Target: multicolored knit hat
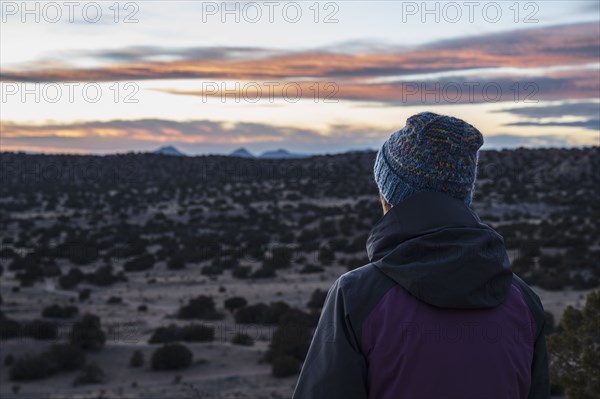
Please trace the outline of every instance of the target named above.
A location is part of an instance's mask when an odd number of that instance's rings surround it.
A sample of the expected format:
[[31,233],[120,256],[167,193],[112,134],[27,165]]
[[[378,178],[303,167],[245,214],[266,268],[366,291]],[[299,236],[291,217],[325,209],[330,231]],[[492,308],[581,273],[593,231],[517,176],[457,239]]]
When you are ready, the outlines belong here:
[[436,191],[443,192],[462,200],[468,207],[472,200],[477,172],[478,150],[483,144],[483,136],[475,127],[460,119],[428,112],[424,112],[408,118],[405,127],[394,133],[383,145],[377,155],[374,167],[374,179],[382,195],[389,204],[396,205],[416,192],[425,191]]

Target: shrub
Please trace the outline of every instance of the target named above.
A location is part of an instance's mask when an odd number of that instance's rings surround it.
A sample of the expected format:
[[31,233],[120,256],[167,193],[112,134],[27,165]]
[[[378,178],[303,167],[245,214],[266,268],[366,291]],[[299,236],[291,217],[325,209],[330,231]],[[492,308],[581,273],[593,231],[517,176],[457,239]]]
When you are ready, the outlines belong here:
[[319,250],[318,254],[318,258],[319,262],[326,265],[330,264],[335,261],[335,253],[327,246],[322,246]]
[[313,293],[311,297],[311,298],[307,304],[307,307],[313,309],[321,309],[323,306],[327,296],[327,291],[319,290],[321,289],[316,289]]
[[[293,314],[298,311],[301,315],[300,317],[304,319],[303,324],[304,324],[310,327],[315,328],[318,324],[320,317],[321,313],[320,309],[319,311],[312,310],[309,314],[298,309],[291,309],[287,312],[280,318],[280,325],[290,324],[290,320],[291,318],[291,325],[295,322]],[[290,318],[288,320],[288,315]]]
[[180,308],[178,314],[178,318],[185,319],[193,319],[216,320],[223,319],[224,315],[216,311],[214,302],[212,298],[204,295],[202,295],[190,300],[187,304]]
[[68,274],[61,276],[58,281],[61,288],[67,290],[75,288],[85,277],[83,273],[77,268],[71,268]]
[[550,357],[550,366],[551,380],[565,387],[568,397],[587,399],[596,398],[600,388],[600,376],[597,371],[598,364],[600,364],[600,334],[598,334],[598,320],[600,320],[600,291],[596,291],[589,294],[582,310],[578,310],[570,306],[565,310],[560,321],[560,333],[548,335],[548,350]]
[[250,273],[251,269],[249,266],[239,266],[235,268],[234,268],[232,272],[232,276],[236,278],[244,279],[248,277]]
[[324,268],[313,264],[307,264],[303,266],[303,267],[300,271],[301,275],[302,274],[319,273],[324,271]]
[[55,264],[47,264],[43,266],[42,271],[44,277],[59,277],[62,273],[60,267],[59,267]]
[[9,354],[5,356],[4,363],[5,366],[9,366],[13,364],[14,362],[14,356],[11,354]]
[[9,378],[14,381],[21,381],[36,380],[45,378],[51,374],[51,367],[42,355],[24,355],[24,356],[17,358],[11,368],[9,374]]
[[149,344],[168,343],[179,341],[194,342],[206,342],[214,340],[214,328],[212,327],[195,324],[191,324],[186,326],[180,327],[172,324],[167,327],[160,327],[156,329],[149,340]]
[[18,253],[13,250],[12,248],[5,247],[0,250],[0,258],[9,259],[15,259],[19,257]]
[[135,272],[148,270],[154,268],[155,259],[153,255],[149,254],[145,254],[130,260],[125,263],[123,267],[125,271],[130,272]]
[[304,360],[308,351],[312,337],[311,330],[307,326],[296,324],[290,324],[283,326],[279,326],[273,334],[272,340],[266,355],[266,360],[271,361],[281,356],[288,355],[293,357],[300,361]]
[[107,304],[114,305],[118,304],[122,304],[123,302],[121,297],[118,297],[112,296],[107,300]]
[[175,256],[171,257],[167,263],[167,268],[171,270],[181,270],[185,268],[185,262],[183,258],[184,257],[179,256]]
[[576,290],[581,290],[593,288],[600,286],[598,278],[594,277],[585,278],[580,274],[575,274],[571,280],[572,287]]
[[9,375],[11,380],[20,381],[33,380],[42,379],[62,371],[72,371],[82,366],[85,362],[85,355],[81,349],[68,345],[54,345],[46,352],[38,354],[28,354],[18,358],[14,362],[10,370]]
[[99,317],[91,314],[85,314],[80,320],[73,325],[70,335],[70,340],[71,344],[85,350],[99,350],[103,348],[106,338],[104,333],[101,328],[101,323]]
[[98,286],[108,286],[125,278],[120,274],[114,276],[112,268],[110,265],[106,265],[100,267],[90,274],[86,275],[86,280],[91,284]]
[[526,277],[531,274],[534,266],[534,262],[533,258],[525,256],[520,256],[511,262],[511,267],[516,274]]
[[277,269],[286,268],[291,265],[292,255],[292,249],[285,247],[277,247],[272,249],[272,256],[265,259],[264,266],[262,267],[267,267],[271,269]]
[[94,243],[87,241],[85,238],[77,241],[66,242],[60,245],[56,248],[58,256],[66,258],[76,265],[86,265],[95,261],[98,257],[98,251]]
[[140,350],[135,350],[132,354],[132,355],[129,362],[129,366],[133,368],[135,368],[142,367],[144,363],[144,356],[142,351]]
[[529,241],[525,241],[521,242],[521,244],[520,248],[522,252],[523,255],[527,257],[536,257],[541,255],[540,246],[536,241],[528,240]]
[[78,314],[79,311],[77,307],[72,305],[61,306],[56,304],[54,304],[44,308],[42,312],[42,317],[53,318],[57,318],[64,319],[73,317]]
[[564,271],[553,270],[551,271],[541,272],[535,275],[535,285],[543,288],[549,290],[559,290],[563,289],[568,284],[569,280],[569,276],[568,271],[564,270]]
[[369,263],[369,259],[365,256],[360,256],[356,257],[348,257],[345,263],[348,271],[354,270],[360,267]]
[[222,257],[218,258],[214,258],[212,266],[214,267],[218,267],[222,269],[234,269],[234,268],[239,266],[239,261],[237,258],[233,257]]
[[272,368],[272,372],[273,376],[278,377],[286,377],[291,376],[297,374],[300,370],[301,364],[299,360],[291,356],[282,356],[277,358],[273,361]]
[[58,371],[70,371],[78,369],[85,364],[85,353],[81,348],[68,344],[52,345],[47,353],[48,357],[54,365]]
[[232,342],[233,344],[245,346],[251,346],[254,344],[254,340],[248,335],[243,333],[238,333],[233,337]]
[[42,272],[40,268],[36,266],[28,266],[25,272],[18,272],[15,276],[20,282],[21,287],[29,287],[33,285],[42,276]]
[[247,324],[253,324],[262,323],[264,314],[268,306],[262,303],[258,303],[258,304],[247,306],[236,311],[234,318],[236,323]]
[[58,338],[59,328],[54,322],[43,320],[36,320],[21,322],[23,323],[8,318],[0,313],[0,339],[8,339],[20,337],[31,337],[40,340],[53,340]]
[[0,339],[8,339],[20,337],[23,332],[22,329],[23,329],[22,324],[15,320],[10,319],[1,314],[0,315]]
[[264,311],[263,316],[262,323],[270,324],[274,324],[278,323],[280,316],[290,309],[289,305],[285,302],[277,301],[279,302],[274,302],[269,305]]
[[172,324],[166,327],[160,327],[155,330],[149,340],[149,343],[152,344],[167,343],[179,341],[182,339],[180,329],[176,325]]
[[32,320],[34,321],[27,322],[24,327],[24,335],[29,336],[35,339],[46,340],[57,339],[58,335],[58,328],[55,323],[43,320]]
[[98,384],[106,382],[106,376],[104,372],[98,365],[94,364],[89,365],[85,366],[80,375],[74,380],[73,384],[74,386],[92,384]]
[[544,334],[547,335],[551,334],[555,332],[555,323],[553,314],[550,313],[546,311],[544,311],[544,316],[545,320],[544,327]]
[[182,339],[187,342],[205,342],[214,340],[214,328],[212,327],[194,324],[187,325],[182,327],[181,332]]
[[79,293],[78,298],[81,302],[82,301],[89,299],[91,295],[91,290],[88,288],[83,288]]
[[260,268],[255,271],[251,276],[253,278],[268,278],[275,277],[276,273],[274,267],[268,264],[263,264]]
[[234,311],[247,305],[247,301],[246,299],[242,297],[236,296],[237,297],[232,297],[225,300],[224,303],[224,307],[231,312],[235,312]]
[[345,238],[337,238],[330,241],[330,246],[333,251],[345,251],[347,250],[348,242]]
[[188,368],[191,364],[193,359],[193,354],[188,348],[183,345],[175,343],[176,344],[168,344],[158,349],[153,353],[152,360],[152,370],[175,370]]
[[279,317],[279,325],[273,334],[269,348],[265,355],[265,360],[272,362],[278,357],[287,356],[291,356],[295,358],[300,362],[304,360],[308,351],[312,337],[311,329],[318,321],[318,314],[309,314],[295,308],[291,308]]
[[205,265],[201,270],[201,274],[204,275],[210,276],[219,275],[223,273],[223,269],[217,266],[209,265]]

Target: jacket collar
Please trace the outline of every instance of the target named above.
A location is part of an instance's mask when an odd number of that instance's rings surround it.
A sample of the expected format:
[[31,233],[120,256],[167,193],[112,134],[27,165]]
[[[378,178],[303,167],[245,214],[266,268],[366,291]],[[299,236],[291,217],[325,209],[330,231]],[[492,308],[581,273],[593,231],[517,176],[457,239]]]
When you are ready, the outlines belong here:
[[476,227],[482,225],[480,220],[473,210],[462,201],[444,193],[431,191],[425,191],[414,194],[389,210],[373,227],[367,241],[367,251],[370,262],[374,262],[380,259],[399,244],[410,239],[447,227]]
[[502,237],[490,227],[480,221],[477,215],[463,202],[446,194],[435,192],[421,192],[413,195],[387,212],[373,228],[367,242],[367,250],[370,261],[382,272],[417,298],[431,305],[444,308],[488,308],[500,305],[508,294],[512,280],[512,273]]

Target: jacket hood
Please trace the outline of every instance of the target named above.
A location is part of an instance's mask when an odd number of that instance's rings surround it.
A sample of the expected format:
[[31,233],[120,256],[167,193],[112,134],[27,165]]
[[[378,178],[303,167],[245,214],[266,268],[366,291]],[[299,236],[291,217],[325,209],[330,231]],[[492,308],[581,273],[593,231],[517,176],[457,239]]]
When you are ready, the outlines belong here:
[[488,225],[482,223],[477,215],[462,201],[444,193],[428,191],[414,194],[388,211],[373,227],[367,241],[367,251],[370,261],[385,274],[420,300],[435,306],[445,308],[488,308],[497,306],[503,303],[512,283],[512,273],[502,237]]

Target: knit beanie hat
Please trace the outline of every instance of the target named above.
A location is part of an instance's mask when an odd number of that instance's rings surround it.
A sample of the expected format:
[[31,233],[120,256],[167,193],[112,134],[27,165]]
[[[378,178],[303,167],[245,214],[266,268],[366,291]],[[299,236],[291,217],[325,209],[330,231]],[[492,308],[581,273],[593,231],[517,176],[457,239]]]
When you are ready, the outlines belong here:
[[416,192],[425,191],[436,191],[443,192],[462,200],[468,207],[472,200],[477,172],[478,150],[483,144],[483,136],[475,127],[460,119],[428,112],[424,112],[408,118],[405,127],[391,135],[378,152],[374,167],[374,179],[385,200],[392,205],[396,205]]

